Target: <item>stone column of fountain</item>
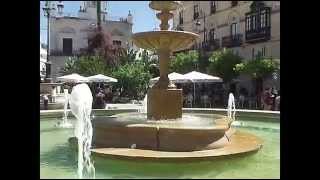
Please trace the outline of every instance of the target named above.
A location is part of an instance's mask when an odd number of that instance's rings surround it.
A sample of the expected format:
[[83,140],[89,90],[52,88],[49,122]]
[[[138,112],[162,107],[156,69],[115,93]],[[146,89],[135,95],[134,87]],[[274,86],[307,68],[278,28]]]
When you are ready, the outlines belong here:
[[168,76],[169,70],[169,66],[170,54],[174,51],[185,49],[191,46],[192,44],[199,36],[196,34],[188,32],[176,31],[168,31],[169,26],[168,21],[173,18],[173,14],[169,11],[177,10],[179,3],[175,1],[152,1],[149,5],[150,8],[161,12],[157,14],[157,18],[161,20],[160,31],[156,31],[137,33],[133,35],[133,42],[138,46],[145,49],[156,51],[159,57],[160,67],[160,77],[157,83],[148,91],[147,114],[148,119],[160,120],[161,119],[176,119],[182,117],[182,107],[183,103],[182,96],[182,90],[175,87],[169,80]]

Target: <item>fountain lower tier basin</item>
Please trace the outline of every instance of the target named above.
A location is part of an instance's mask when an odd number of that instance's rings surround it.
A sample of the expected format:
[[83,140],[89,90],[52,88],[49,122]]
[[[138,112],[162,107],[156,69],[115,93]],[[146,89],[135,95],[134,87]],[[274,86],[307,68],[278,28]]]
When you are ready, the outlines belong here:
[[146,160],[171,160],[176,161],[180,160],[184,161],[193,160],[206,160],[224,157],[232,157],[236,156],[245,155],[256,152],[262,148],[262,140],[254,135],[249,133],[236,131],[230,138],[230,142],[226,137],[219,140],[221,144],[225,144],[223,147],[214,149],[194,151],[188,152],[176,152],[160,151],[140,149],[122,148],[98,148],[92,149],[93,155],[104,157],[120,159]]
[[223,147],[227,142],[222,143],[218,141],[224,137],[229,129],[229,120],[226,116],[216,115],[206,119],[195,115],[183,115],[181,119],[164,120],[156,121],[147,119],[145,114],[133,113],[125,113],[107,117],[96,117],[93,121],[93,148],[130,148],[133,146],[137,149],[143,149],[161,151],[170,151],[174,152],[185,151],[193,151]]
[[182,50],[187,49],[195,42],[198,37],[199,39],[199,35],[189,32],[179,31],[159,30],[161,31],[156,31],[142,32],[133,34],[132,39],[135,44],[139,47],[144,49],[151,50],[167,49],[173,51],[178,51]]

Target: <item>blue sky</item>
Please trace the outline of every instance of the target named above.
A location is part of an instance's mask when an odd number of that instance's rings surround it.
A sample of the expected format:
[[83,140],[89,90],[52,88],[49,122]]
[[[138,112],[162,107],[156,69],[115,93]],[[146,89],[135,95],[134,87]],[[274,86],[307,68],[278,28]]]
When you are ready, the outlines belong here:
[[[152,31],[155,27],[159,27],[160,21],[156,18],[155,11],[149,8],[149,1],[108,1],[109,8],[108,6],[109,16],[122,17],[126,17],[130,9],[133,19],[133,33],[137,32],[148,31]],[[47,19],[44,15],[42,8],[45,2],[41,2],[40,13],[40,30],[41,34],[42,42],[46,42]],[[64,13],[70,13],[76,15],[79,9],[80,5],[80,1],[63,1],[64,5]]]

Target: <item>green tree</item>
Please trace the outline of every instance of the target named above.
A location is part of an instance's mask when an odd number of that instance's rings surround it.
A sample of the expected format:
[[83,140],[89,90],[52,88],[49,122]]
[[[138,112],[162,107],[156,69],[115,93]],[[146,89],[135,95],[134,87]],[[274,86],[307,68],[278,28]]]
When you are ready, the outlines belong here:
[[152,77],[156,77],[159,76],[160,72],[159,73],[159,68],[157,64],[159,63],[158,60],[157,56],[153,56],[155,55],[151,52],[151,53],[146,50],[144,50],[138,54],[138,58],[137,56],[136,62],[142,64],[147,72],[148,70]]
[[235,54],[230,50],[226,49],[224,49],[222,50],[213,52],[209,59],[210,64],[208,69],[211,74],[221,77],[224,81],[225,82],[230,82],[230,81],[238,76],[238,71],[234,70],[237,64],[241,63],[241,57]]
[[[237,72],[246,74],[253,78],[256,88],[256,93],[260,96],[263,90],[263,82],[264,78],[265,78],[271,74],[279,70],[279,65],[274,59],[270,58],[264,58],[261,56],[257,56],[257,58],[253,60],[249,60],[245,62],[237,64],[235,68],[234,68]],[[258,98],[259,104],[261,104],[260,102],[260,98]]]
[[90,76],[98,74],[110,74],[111,70],[112,69],[108,68],[104,62],[102,57],[98,56],[82,56],[80,57],[74,57],[66,61],[65,67],[62,71],[62,72],[64,75],[73,73],[77,73],[83,76]]
[[196,51],[190,51],[186,53],[184,53],[184,52],[176,54],[176,55],[172,60],[171,58],[169,66],[171,71],[171,72],[175,72],[184,74],[190,72],[194,70],[198,70],[198,63],[199,53]]
[[120,56],[120,65],[124,65],[129,63],[133,63],[135,61],[137,53],[137,51],[136,51],[132,49],[130,50],[125,51],[125,53]]
[[119,81],[115,84],[116,88],[122,88],[121,96],[126,96],[128,97],[141,99],[143,94],[146,92],[151,75],[145,68],[142,63],[129,63],[131,64],[126,64],[122,66],[121,66],[112,72],[112,76],[116,78]]

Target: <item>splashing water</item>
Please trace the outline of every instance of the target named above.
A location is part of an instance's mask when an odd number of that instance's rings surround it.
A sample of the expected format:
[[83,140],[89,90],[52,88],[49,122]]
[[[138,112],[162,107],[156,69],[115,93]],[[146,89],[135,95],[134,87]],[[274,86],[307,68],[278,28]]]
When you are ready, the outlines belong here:
[[235,121],[235,115],[236,111],[235,106],[235,101],[233,93],[230,93],[229,96],[228,100],[228,104],[227,115],[228,117],[231,121],[231,123]]
[[147,113],[147,94],[146,94],[143,100],[141,108],[137,111],[140,113]]
[[243,122],[235,121],[235,112],[236,114],[235,101],[234,96],[231,92],[229,95],[228,104],[228,106],[227,115],[231,122],[230,125],[235,126],[243,126]]
[[69,95],[67,91],[64,92],[65,97],[64,112],[62,119],[63,120],[59,122],[54,126],[61,128],[71,128],[73,127],[71,123],[69,122],[68,121],[68,110],[67,112],[69,101]]
[[90,113],[91,115],[92,105],[93,98],[90,89],[87,84],[81,84],[74,86],[70,98],[70,107],[72,112],[77,119],[75,130],[75,135],[78,141],[78,177],[82,179],[84,172],[90,177],[95,178],[95,169],[91,161],[90,156],[91,152],[90,151],[92,140],[92,135],[93,131],[92,127]]

